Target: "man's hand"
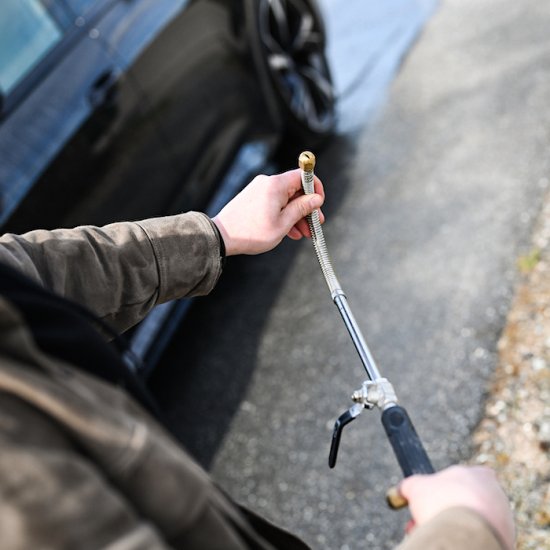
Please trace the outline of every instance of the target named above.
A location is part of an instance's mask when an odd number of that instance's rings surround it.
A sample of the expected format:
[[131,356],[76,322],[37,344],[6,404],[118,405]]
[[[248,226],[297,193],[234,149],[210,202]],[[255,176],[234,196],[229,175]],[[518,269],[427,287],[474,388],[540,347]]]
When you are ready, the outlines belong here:
[[[279,244],[285,235],[295,240],[311,236],[305,216],[320,208],[324,201],[324,190],[320,180],[315,177],[315,194],[304,196],[301,184],[300,170],[296,169],[282,174],[270,176],[258,176],[232,200],[213,219],[223,236],[227,256],[239,254],[257,254],[269,251]],[[321,212],[320,217],[323,223],[324,218]]]
[[514,548],[514,527],[513,518],[509,502],[498,482],[495,473],[492,469],[481,466],[453,466],[435,474],[427,475],[417,475],[406,478],[402,481],[399,487],[400,492],[409,501],[409,507],[413,520],[408,526],[408,530],[427,522],[445,509],[456,507],[466,507],[475,511],[487,521],[500,536],[502,540],[510,549]]

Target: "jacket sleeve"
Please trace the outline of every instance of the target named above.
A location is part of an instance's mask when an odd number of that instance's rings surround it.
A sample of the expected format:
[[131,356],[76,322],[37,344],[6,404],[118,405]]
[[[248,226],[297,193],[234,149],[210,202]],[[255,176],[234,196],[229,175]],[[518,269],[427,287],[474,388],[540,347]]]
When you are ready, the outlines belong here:
[[428,522],[413,530],[395,550],[423,550],[434,548],[441,550],[507,550],[496,534],[485,520],[473,510],[461,507],[456,507],[442,512]]
[[0,260],[18,269],[47,288],[88,307],[118,330],[122,331],[139,322],[154,305],[178,298],[206,294],[210,292],[220,276],[222,267],[219,238],[211,220],[203,213],[189,213],[135,222],[121,222],[102,227],[84,226],[72,229],[38,230],[21,235],[5,234],[0,239]]

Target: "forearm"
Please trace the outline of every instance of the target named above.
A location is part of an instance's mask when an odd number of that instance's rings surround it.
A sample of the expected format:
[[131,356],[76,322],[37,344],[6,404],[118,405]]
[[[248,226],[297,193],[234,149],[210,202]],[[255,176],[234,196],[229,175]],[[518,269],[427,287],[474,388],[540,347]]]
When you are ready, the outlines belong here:
[[477,513],[467,508],[461,507],[454,507],[440,513],[429,521],[422,525],[413,529],[412,533],[398,546],[396,550],[425,550],[431,548],[437,548],[443,550],[460,550],[464,549],[473,550],[505,550],[506,548],[488,523]]
[[0,238],[0,260],[18,269],[51,290],[85,305],[121,331],[140,321],[154,305],[179,297],[207,294],[214,286],[221,272],[219,239],[207,216],[195,212],[180,215],[134,222],[123,222],[101,227],[88,226],[50,231],[39,230],[20,235],[6,234]]

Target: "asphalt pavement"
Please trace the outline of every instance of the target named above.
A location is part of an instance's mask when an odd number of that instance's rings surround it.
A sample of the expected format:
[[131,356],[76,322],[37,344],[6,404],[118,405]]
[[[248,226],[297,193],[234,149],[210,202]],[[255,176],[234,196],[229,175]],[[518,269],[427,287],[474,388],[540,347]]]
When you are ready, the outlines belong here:
[[[386,35],[386,45],[404,40],[398,55],[378,66],[387,83],[373,94],[373,65],[361,58],[368,24],[376,30],[378,19],[362,12],[371,2],[343,0],[323,0],[329,32],[331,62],[341,94],[339,132],[329,147],[318,154],[317,174],[323,179],[327,193],[325,235],[334,267],[381,372],[390,379],[438,469],[469,456],[471,434],[481,414],[488,380],[495,366],[496,348],[517,278],[516,259],[525,252],[542,197],[549,184],[550,5],[534,0],[451,0],[440,2],[400,2],[409,23]],[[400,539],[407,512],[391,512],[385,507],[384,492],[401,477],[376,411],[367,411],[344,432],[337,467],[329,471],[327,460],[333,422],[351,403],[348,396],[361,385],[365,375],[346,331],[332,303],[309,242],[288,242],[260,257],[230,259],[216,291],[196,302],[152,381],[174,433],[234,498],[302,535],[312,547],[333,549],[390,548]],[[397,11],[387,10],[387,17],[395,19]]]

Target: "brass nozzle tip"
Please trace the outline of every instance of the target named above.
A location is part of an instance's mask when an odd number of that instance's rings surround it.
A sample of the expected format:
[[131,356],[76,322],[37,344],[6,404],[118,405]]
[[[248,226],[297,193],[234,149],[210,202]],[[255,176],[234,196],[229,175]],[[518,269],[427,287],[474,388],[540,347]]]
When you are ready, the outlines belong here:
[[315,166],[316,161],[315,156],[312,152],[308,151],[303,151],[300,155],[298,160],[300,169],[307,171],[313,171]]
[[397,487],[392,487],[387,491],[386,495],[386,499],[388,504],[391,509],[397,510],[402,508],[408,506],[408,502],[406,498],[402,495]]

